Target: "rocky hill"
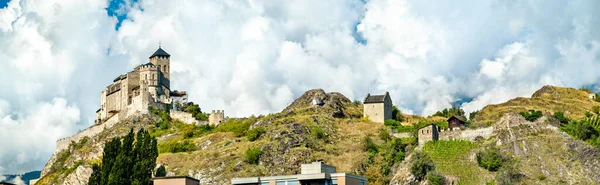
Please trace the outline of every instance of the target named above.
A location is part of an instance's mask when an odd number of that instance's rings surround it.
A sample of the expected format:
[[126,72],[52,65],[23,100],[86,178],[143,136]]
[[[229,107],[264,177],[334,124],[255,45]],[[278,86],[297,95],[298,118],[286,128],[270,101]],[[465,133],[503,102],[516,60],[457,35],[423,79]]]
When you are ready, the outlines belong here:
[[501,118],[504,114],[509,112],[516,113],[529,110],[538,110],[549,113],[560,112],[564,112],[566,116],[575,119],[583,118],[586,112],[591,112],[594,106],[600,106],[600,102],[595,101],[589,97],[590,92],[579,90],[572,88],[551,86],[547,85],[538,90],[529,98],[518,97],[510,100],[504,103],[498,104],[487,105],[475,115],[472,121],[474,126],[481,126],[493,124]]
[[[156,111],[152,114],[136,115],[118,123],[97,135],[74,142],[65,151],[57,151],[48,162],[42,173],[42,180],[37,184],[85,184],[91,172],[90,164],[99,163],[104,143],[113,137],[125,135],[131,128],[136,129],[145,128],[159,140],[157,166],[165,166],[169,175],[187,175],[201,180],[201,184],[229,184],[232,177],[265,176],[299,173],[300,164],[320,160],[337,167],[338,171],[369,177],[369,184],[419,184],[409,172],[411,154],[416,150],[421,150],[432,158],[439,172],[450,181],[456,181],[462,184],[483,184],[493,181],[496,172],[490,172],[478,166],[474,156],[476,152],[488,146],[496,146],[504,154],[510,156],[520,164],[521,184],[588,184],[600,181],[599,173],[600,155],[597,149],[558,130],[557,120],[548,114],[534,122],[525,121],[522,116],[514,113],[532,108],[549,112],[561,110],[574,117],[584,114],[587,108],[598,103],[589,100],[586,94],[573,89],[546,86],[529,99],[518,98],[503,104],[488,106],[481,111],[476,120],[489,123],[494,129],[491,137],[474,141],[449,141],[429,142],[422,146],[417,146],[416,138],[412,137],[393,140],[389,138],[390,127],[368,121],[362,117],[362,105],[351,101],[340,93],[327,93],[319,89],[307,91],[281,112],[255,117],[230,119],[215,128],[191,125],[170,119],[167,114]],[[246,158],[246,152],[250,149],[258,149],[262,153],[256,163]],[[410,115],[410,121],[430,119]]]

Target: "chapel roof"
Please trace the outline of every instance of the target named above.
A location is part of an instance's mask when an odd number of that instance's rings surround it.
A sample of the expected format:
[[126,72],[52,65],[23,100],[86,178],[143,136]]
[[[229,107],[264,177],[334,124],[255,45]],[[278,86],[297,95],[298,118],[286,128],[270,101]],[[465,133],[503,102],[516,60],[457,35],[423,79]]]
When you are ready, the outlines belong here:
[[160,47],[159,46],[158,50],[155,51],[154,54],[149,57],[151,58],[157,56],[164,56],[168,57],[171,55],[169,54]]
[[385,101],[385,97],[389,94],[386,92],[386,94],[380,95],[373,95],[367,94],[363,103],[383,103]]

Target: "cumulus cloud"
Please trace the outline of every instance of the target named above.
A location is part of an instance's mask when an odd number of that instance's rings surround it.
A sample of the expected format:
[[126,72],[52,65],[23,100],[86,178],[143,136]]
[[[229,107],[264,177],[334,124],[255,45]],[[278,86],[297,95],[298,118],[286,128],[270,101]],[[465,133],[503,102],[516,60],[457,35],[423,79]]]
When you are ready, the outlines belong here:
[[[40,168],[53,151],[54,140],[74,133],[90,125],[98,105],[100,92],[116,76],[127,72],[135,66],[146,62],[160,40],[164,49],[172,55],[172,89],[187,90],[191,100],[200,104],[203,110],[224,109],[228,116],[246,116],[280,111],[305,91],[314,88],[340,92],[354,100],[361,100],[366,93],[391,93],[394,103],[406,112],[425,115],[459,103],[468,112],[477,110],[490,103],[499,103],[518,96],[528,96],[544,84],[575,86],[595,84],[600,76],[596,71],[600,62],[600,18],[597,14],[600,5],[592,1],[554,2],[537,1],[519,2],[493,1],[459,2],[385,0],[339,0],[325,1],[311,0],[273,1],[256,0],[244,1],[163,1],[159,0],[110,2],[103,0],[84,1],[70,0],[12,0],[0,13],[0,72],[6,80],[0,81],[0,130],[14,130],[0,135],[0,139],[25,138],[27,142],[1,143],[4,150],[0,153],[0,172],[16,173]],[[19,133],[38,127],[49,132],[33,131],[29,134]],[[108,7],[112,3],[122,7]]]

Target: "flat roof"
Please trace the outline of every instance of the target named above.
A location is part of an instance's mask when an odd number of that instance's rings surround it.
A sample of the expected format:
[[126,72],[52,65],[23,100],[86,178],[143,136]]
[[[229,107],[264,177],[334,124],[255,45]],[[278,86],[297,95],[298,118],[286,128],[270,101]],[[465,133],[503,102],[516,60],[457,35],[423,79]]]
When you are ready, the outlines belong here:
[[262,181],[275,180],[301,180],[299,181],[308,180],[320,180],[331,179],[341,177],[347,177],[361,180],[368,181],[368,179],[364,177],[359,176],[347,173],[320,173],[316,174],[303,174],[287,175],[273,176],[257,177],[237,178],[233,178],[232,180],[232,184],[245,184],[258,183]]
[[156,177],[152,178],[153,180],[160,179],[178,179],[182,178],[189,179],[194,181],[199,182],[199,180],[188,176],[169,176],[165,177]]

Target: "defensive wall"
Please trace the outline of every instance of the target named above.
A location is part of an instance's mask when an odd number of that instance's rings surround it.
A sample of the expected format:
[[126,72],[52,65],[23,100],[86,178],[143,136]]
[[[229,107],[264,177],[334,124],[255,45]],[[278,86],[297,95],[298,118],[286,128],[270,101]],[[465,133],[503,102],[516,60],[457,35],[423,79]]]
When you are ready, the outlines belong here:
[[182,111],[170,110],[170,117],[173,119],[177,119],[183,122],[189,124],[193,124],[198,125],[201,123],[193,117],[193,115],[187,112]]

